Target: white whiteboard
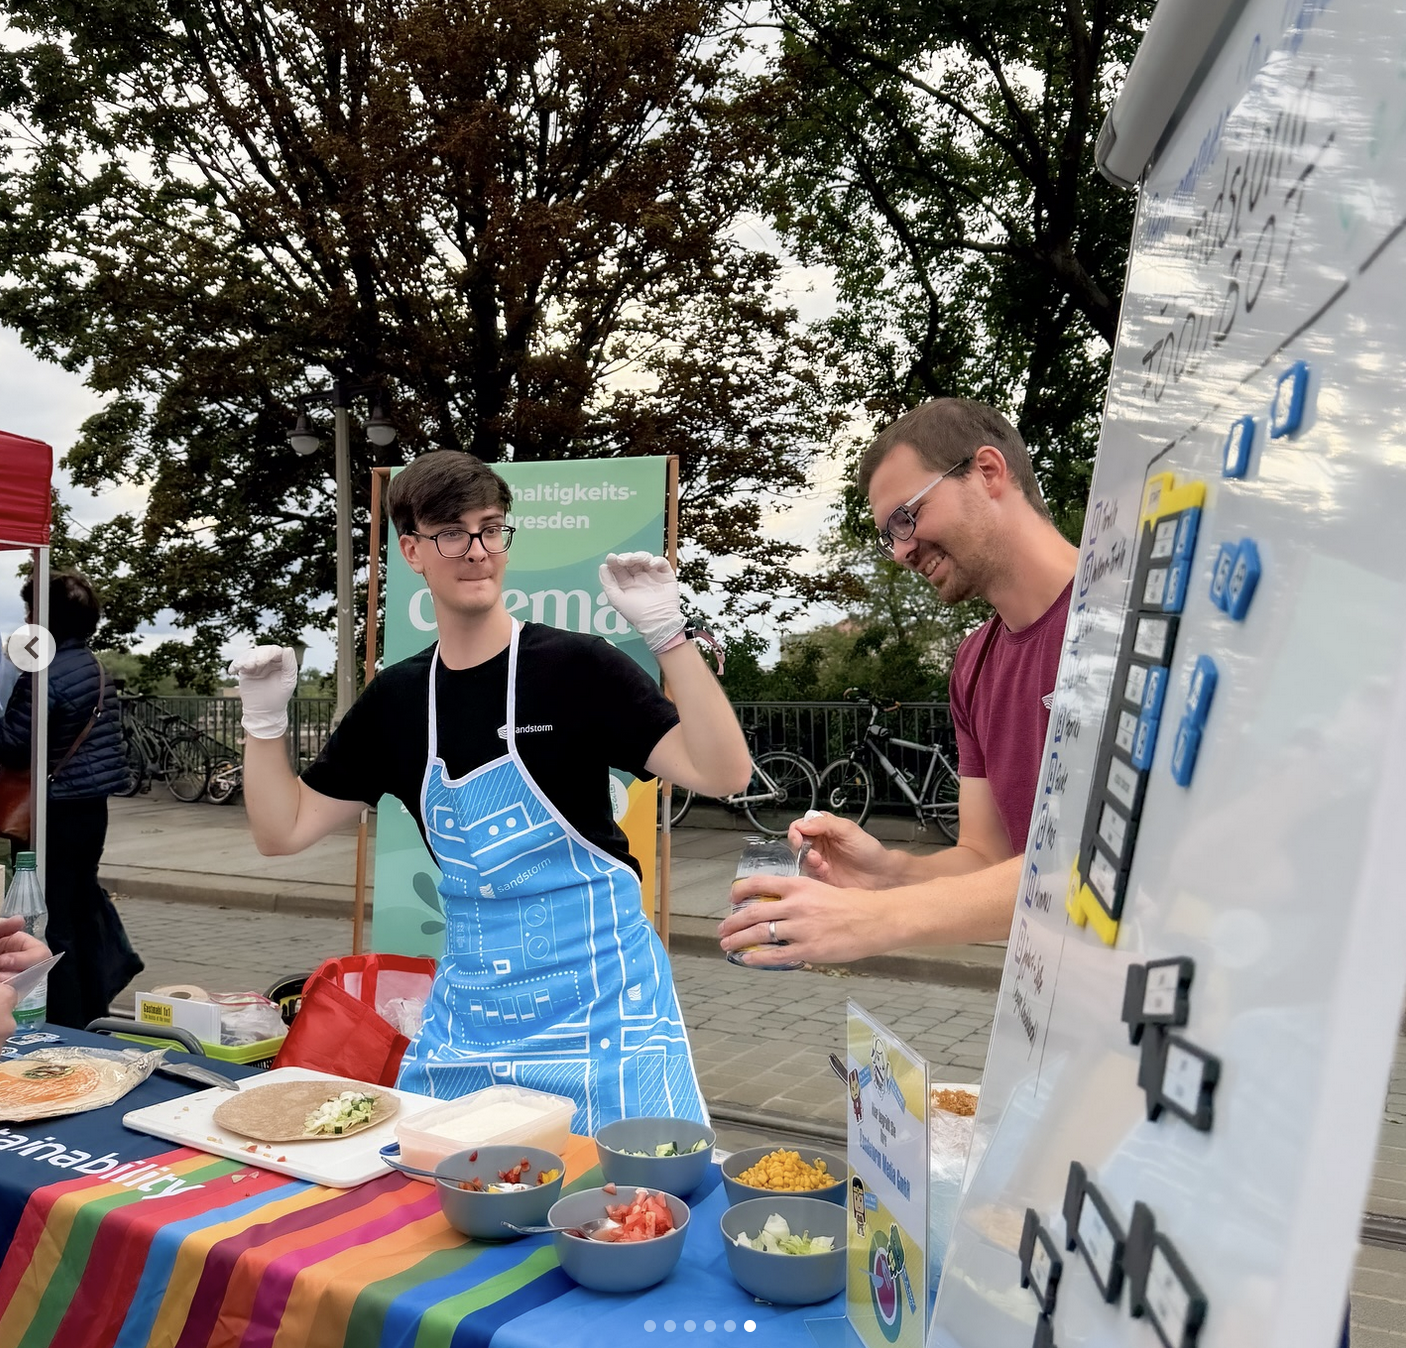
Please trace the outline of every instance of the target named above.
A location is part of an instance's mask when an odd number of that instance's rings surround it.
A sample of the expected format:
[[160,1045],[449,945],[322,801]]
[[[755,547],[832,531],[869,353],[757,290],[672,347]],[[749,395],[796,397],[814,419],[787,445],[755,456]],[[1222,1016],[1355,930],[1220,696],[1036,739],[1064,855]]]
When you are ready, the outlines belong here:
[[[1057,1241],[1065,1262],[1049,1327],[1059,1348],[1159,1345],[1151,1319],[1130,1316],[1128,1289],[1107,1305],[1082,1254],[1065,1252],[1062,1209],[1071,1161],[1080,1162],[1125,1230],[1136,1202],[1145,1203],[1206,1297],[1200,1348],[1329,1348],[1337,1343],[1406,977],[1406,889],[1398,862],[1406,817],[1406,236],[1406,22],[1391,6],[1251,0],[1145,180],[1066,646],[967,1178],[929,1341],[940,1348],[1029,1348],[1040,1313],[1016,1257],[1027,1208]],[[1206,486],[1203,511],[1115,945],[1069,921],[1064,899],[1080,843],[1127,613],[1145,480],[1162,471]],[[1183,1036],[1221,1061],[1209,1132],[1168,1114],[1149,1122],[1122,1008],[1127,966],[1176,955],[1195,963]],[[1169,763],[1194,661],[1210,655],[1220,673],[1189,787],[1174,782]],[[1220,542],[1255,541],[1264,571],[1243,622],[1211,604],[1212,565]],[[1298,360],[1310,366],[1307,413],[1297,434],[1270,441],[1267,431],[1278,378]],[[1244,479],[1222,477],[1222,451],[1233,421],[1256,417],[1255,447]]]

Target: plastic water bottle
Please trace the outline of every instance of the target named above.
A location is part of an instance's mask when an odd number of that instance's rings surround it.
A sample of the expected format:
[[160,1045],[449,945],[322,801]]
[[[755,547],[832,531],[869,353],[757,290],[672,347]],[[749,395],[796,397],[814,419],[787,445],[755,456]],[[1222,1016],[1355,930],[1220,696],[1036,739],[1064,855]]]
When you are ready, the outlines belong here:
[[[47,909],[37,873],[35,852],[18,852],[13,878],[4,899],[3,917],[19,916],[23,918],[25,931],[40,940],[44,939],[47,923]],[[45,1020],[47,1007],[47,975],[40,983],[20,1000],[13,1013],[18,1029]]]

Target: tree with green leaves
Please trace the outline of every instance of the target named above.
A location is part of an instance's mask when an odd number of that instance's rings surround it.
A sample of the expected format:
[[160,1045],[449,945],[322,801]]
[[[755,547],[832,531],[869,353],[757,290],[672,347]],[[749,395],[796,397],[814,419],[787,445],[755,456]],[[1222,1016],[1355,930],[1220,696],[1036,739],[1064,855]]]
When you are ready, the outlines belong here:
[[[840,297],[836,314],[821,325],[837,403],[868,409],[877,426],[933,395],[979,398],[1005,411],[1023,432],[1057,523],[1077,540],[1090,476],[1132,225],[1133,197],[1099,178],[1094,162],[1095,137],[1152,11],[1152,0],[986,3],[969,0],[773,0],[781,47],[774,68],[759,84],[752,107],[777,133],[770,205],[785,239],[803,261],[832,268]],[[858,503],[850,502],[848,523],[856,523]]]
[[9,41],[0,55],[0,320],[107,398],[65,460],[79,487],[135,482],[147,488],[146,508],[60,541],[106,592],[105,644],[118,644],[166,610],[189,638],[160,646],[151,660],[189,684],[212,680],[222,640],[239,632],[286,640],[308,627],[331,627],[335,562],[330,456],[296,457],[284,445],[298,395],[333,375],[389,389],[401,438],[384,451],[353,438],[356,556],[368,558],[368,470],[437,446],[467,449],[487,460],[678,454],[685,584],[721,594],[734,611],[810,597],[817,585],[789,570],[795,549],[764,536],[760,494],[798,488],[836,421],[818,390],[819,359],[777,294],[778,259],[746,243],[739,222],[758,206],[767,130],[733,111],[738,36],[712,0],[246,0],[123,0],[8,0]]

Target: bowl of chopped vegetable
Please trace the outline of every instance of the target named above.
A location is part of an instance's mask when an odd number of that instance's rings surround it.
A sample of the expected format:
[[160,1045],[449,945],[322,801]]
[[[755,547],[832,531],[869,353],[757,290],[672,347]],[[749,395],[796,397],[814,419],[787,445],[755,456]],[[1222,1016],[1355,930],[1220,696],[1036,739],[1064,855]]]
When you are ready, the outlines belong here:
[[607,1181],[623,1186],[657,1189],[677,1195],[689,1195],[702,1183],[708,1173],[716,1137],[710,1128],[700,1123],[674,1118],[619,1119],[599,1129],[595,1139],[602,1172]]
[[581,1286],[604,1292],[631,1292],[655,1285],[667,1278],[680,1260],[689,1219],[689,1208],[682,1200],[668,1193],[608,1184],[603,1187],[577,1191],[557,1200],[547,1217],[551,1225],[566,1228],[604,1216],[615,1223],[587,1238],[564,1230],[552,1235],[560,1267]]
[[809,1150],[804,1153],[772,1147],[755,1147],[732,1153],[721,1164],[723,1181],[729,1202],[734,1204],[772,1194],[803,1194],[839,1205],[845,1202],[847,1167],[845,1159],[827,1152]]
[[504,1223],[520,1226],[541,1225],[561,1192],[564,1168],[562,1157],[543,1149],[516,1144],[488,1146],[452,1154],[435,1166],[436,1186],[445,1217],[454,1228],[475,1240],[501,1241],[519,1238]]
[[728,1266],[737,1282],[756,1297],[776,1304],[803,1305],[827,1300],[844,1290],[846,1279],[846,1209],[822,1199],[776,1195],[736,1203],[723,1214],[720,1223]]

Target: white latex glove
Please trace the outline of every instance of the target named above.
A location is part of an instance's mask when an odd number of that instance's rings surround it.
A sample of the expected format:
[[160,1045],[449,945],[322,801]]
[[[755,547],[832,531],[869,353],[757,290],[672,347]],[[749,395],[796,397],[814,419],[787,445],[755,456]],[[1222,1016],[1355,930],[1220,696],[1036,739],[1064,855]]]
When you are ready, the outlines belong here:
[[625,554],[609,554],[599,569],[600,582],[610,603],[638,632],[652,652],[657,652],[685,629],[677,578],[667,560],[643,551]]
[[296,689],[298,673],[295,655],[291,648],[262,644],[242,653],[230,663],[229,674],[237,679],[242,703],[242,725],[247,735],[262,739],[277,739],[285,733],[288,725],[287,706]]

